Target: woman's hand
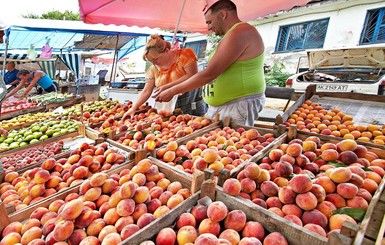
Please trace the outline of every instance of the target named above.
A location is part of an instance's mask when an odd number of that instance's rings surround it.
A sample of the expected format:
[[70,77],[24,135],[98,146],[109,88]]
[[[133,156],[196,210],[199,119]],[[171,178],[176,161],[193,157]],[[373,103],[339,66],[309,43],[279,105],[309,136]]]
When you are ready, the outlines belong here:
[[175,94],[176,93],[172,90],[174,89],[166,89],[168,90],[164,90],[157,93],[152,96],[154,99],[155,97],[155,101],[162,102],[168,102],[172,99]]
[[123,122],[128,119],[131,118],[133,118],[131,117],[135,114],[135,110],[133,110],[132,108],[128,110],[123,116],[121,120]]
[[155,89],[155,92],[154,92],[152,97],[154,98],[156,97],[162,92],[169,89],[171,86],[170,87],[167,83],[166,85],[164,85]]

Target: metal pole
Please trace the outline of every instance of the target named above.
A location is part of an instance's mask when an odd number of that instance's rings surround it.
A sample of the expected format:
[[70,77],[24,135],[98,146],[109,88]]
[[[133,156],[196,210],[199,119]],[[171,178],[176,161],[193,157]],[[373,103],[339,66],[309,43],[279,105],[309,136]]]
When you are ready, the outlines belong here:
[[176,36],[179,26],[182,14],[183,14],[184,9],[186,1],[187,0],[184,0],[180,11],[179,14],[177,22],[175,28],[173,37],[172,42],[172,44],[173,46],[176,39]]
[[9,31],[8,33],[6,29],[4,30],[5,34],[4,36],[5,38],[5,46],[4,57],[3,66],[2,79],[0,79],[0,102],[4,99],[7,93],[7,88],[4,80],[5,74],[5,68],[7,57],[9,41],[9,36],[8,38]]

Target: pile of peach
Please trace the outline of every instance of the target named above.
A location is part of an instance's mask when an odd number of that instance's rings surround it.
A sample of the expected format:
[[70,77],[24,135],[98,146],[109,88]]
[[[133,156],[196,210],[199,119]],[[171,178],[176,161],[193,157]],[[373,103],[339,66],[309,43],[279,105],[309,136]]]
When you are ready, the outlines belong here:
[[366,210],[385,173],[385,161],[362,145],[358,145],[354,140],[347,139],[335,144],[329,142],[322,144],[317,136],[312,136],[304,140],[295,139],[270,151],[268,157],[263,158],[258,164],[251,162],[234,178],[226,180],[223,186],[224,191],[229,194],[242,197],[250,200],[256,204],[273,212],[278,215],[325,236],[331,231],[340,231],[343,221],[347,220],[356,223],[354,219],[345,214],[332,214],[333,210],[344,208],[357,208]]
[[35,203],[68,187],[76,185],[80,183],[85,179],[90,177],[95,173],[109,169],[124,162],[124,156],[118,153],[113,149],[108,149],[107,143],[103,143],[96,147],[83,142],[78,148],[72,151],[70,158],[63,158],[56,160],[53,158],[49,158],[44,161],[41,166],[28,170],[21,174],[17,172],[13,171],[7,173],[4,178],[4,182],[0,184],[0,198],[3,203],[14,205],[16,210],[24,208],[31,204]]
[[183,114],[185,115],[172,116],[166,121],[159,117],[155,118],[153,122],[149,128],[145,128],[141,125],[136,125],[135,130],[127,133],[122,137],[117,140],[117,142],[130,147],[134,149],[143,149],[151,151],[160,146],[171,141],[174,141],[175,139],[183,137],[190,134],[199,129],[206,127],[212,123],[210,119],[202,117],[193,117],[187,114]]
[[161,117],[160,115],[156,113],[154,109],[151,108],[145,112],[143,112],[136,114],[131,118],[127,119],[123,122],[121,121],[121,117],[122,117],[125,111],[124,111],[122,115],[116,116],[112,115],[107,118],[102,124],[101,126],[96,128],[99,131],[105,133],[111,133],[109,132],[114,131],[117,133],[123,132],[129,130],[129,131],[134,129],[137,125],[142,125],[149,124],[154,120]]
[[94,175],[82,183],[78,193],[72,193],[66,196],[65,200],[56,200],[47,207],[39,207],[31,214],[28,220],[21,222],[16,221],[10,224],[3,230],[1,244],[13,244],[17,243],[28,244],[49,244],[70,244],[93,245],[99,244],[106,245],[116,245],[173,208],[190,196],[190,191],[182,186],[180,182],[171,182],[164,174],[159,172],[157,166],[153,165],[148,159],[144,159],[131,169],[125,169],[119,174],[108,175],[102,172]]
[[151,241],[142,242],[141,245],[146,245],[185,244],[208,245],[215,244],[262,245],[262,243],[266,245],[275,244],[284,245],[289,243],[284,236],[278,232],[266,234],[264,227],[257,221],[247,221],[246,214],[241,210],[235,210],[229,211],[226,205],[220,201],[215,201],[207,206],[200,204],[195,206],[188,212],[181,214],[177,220],[174,228],[163,228],[157,235],[155,239],[155,243]]
[[31,164],[35,164],[62,152],[64,143],[60,140],[51,144],[37,147],[22,151],[23,152],[17,152],[11,155],[0,158],[0,163],[1,161],[6,172],[19,169],[26,166]]
[[269,144],[275,139],[272,133],[260,134],[257,129],[252,129],[246,130],[243,128],[239,128],[236,130],[229,127],[225,127],[223,129],[218,128],[194,139],[189,141],[184,145],[178,146],[177,142],[173,141],[169,142],[166,147],[162,148],[157,151],[157,158],[190,174],[194,172],[194,169],[203,170],[207,168],[212,169],[217,176],[222,169],[232,170],[243,162],[249,159]]
[[385,145],[385,125],[379,126],[381,125],[370,124],[366,126],[364,125],[355,125],[353,121],[353,117],[349,115],[346,115],[337,108],[327,110],[317,103],[314,103],[307,99],[295,112],[289,116],[289,118],[285,123],[286,127],[292,124],[296,124],[299,130],[333,136],[346,138],[347,139],[353,139],[365,142],[370,142],[381,145]]

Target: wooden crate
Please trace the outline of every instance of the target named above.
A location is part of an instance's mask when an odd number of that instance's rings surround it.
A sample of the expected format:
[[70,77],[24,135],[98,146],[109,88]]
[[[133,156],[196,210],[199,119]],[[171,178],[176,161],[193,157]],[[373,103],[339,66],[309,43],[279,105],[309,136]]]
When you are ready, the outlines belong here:
[[[346,221],[342,230],[341,228],[341,235],[344,236],[339,238],[347,241],[350,239],[353,244],[374,244],[374,242],[377,238],[385,210],[385,178],[383,178],[369,205],[362,222],[357,225],[347,222]],[[281,138],[277,140],[270,150],[277,149],[281,144],[286,143],[293,139],[298,139],[305,140],[309,135],[304,132],[297,131],[295,126],[291,126],[286,134]],[[385,150],[378,147],[365,146],[367,149],[377,154],[380,158],[385,159]],[[329,142],[335,144],[341,141],[332,137],[321,137],[317,135],[323,143]],[[264,154],[266,155],[260,155],[252,160],[254,162],[258,162],[269,153]],[[327,244],[346,244],[344,243],[334,243],[334,240],[329,239]],[[247,201],[249,200],[243,199],[241,201]]]
[[122,242],[121,244],[139,244],[146,240],[154,240],[156,236],[162,228],[171,227],[175,224],[176,220],[182,213],[187,212],[194,206],[197,204],[200,198],[207,197],[214,201],[221,201],[227,206],[229,210],[242,210],[246,215],[248,220],[257,221],[262,224],[265,229],[269,232],[280,232],[288,241],[292,245],[301,245],[305,244],[322,245],[330,244],[331,245],[346,244],[351,244],[351,239],[345,237],[338,233],[333,233],[329,239],[319,235],[278,216],[267,210],[255,205],[250,201],[245,201],[224,193],[221,187],[215,187],[215,183],[209,180],[204,182],[202,186],[202,190],[180,204],[165,215]]
[[43,105],[39,106],[38,106],[31,108],[25,109],[16,111],[3,114],[4,113],[0,113],[0,120],[10,119],[18,116],[21,115],[28,113],[41,112],[45,111],[45,106]]
[[[254,127],[244,125],[240,125],[231,123],[231,118],[224,119],[226,120],[216,122],[211,125],[184,137],[176,140],[179,145],[186,144],[187,142],[218,128],[222,128],[228,126],[234,129],[243,128],[246,130],[253,129],[251,128],[257,129],[260,134],[272,133],[277,138],[272,142],[247,161],[245,161],[235,168],[230,171],[226,169],[221,170],[218,176],[218,184],[222,186],[225,180],[238,174],[244,167],[247,163],[253,159],[257,158],[261,155],[265,155],[270,149],[274,145],[275,145],[278,140],[284,137],[285,133],[283,132],[286,130],[285,127],[279,127],[279,129],[264,128]],[[151,157],[156,158],[156,149],[151,153]],[[182,171],[176,168],[165,163],[167,165],[175,171]]]
[[[385,107],[385,96],[372,95],[366,94],[357,93],[341,92],[316,92],[316,85],[309,85],[306,90],[304,94],[300,96],[292,106],[281,116],[277,116],[276,120],[276,124],[281,124],[288,120],[289,116],[307,100],[316,99],[330,99],[334,105],[338,107],[339,102],[344,108],[339,108],[345,113],[353,116],[357,123],[364,122],[360,120],[368,119],[368,116],[363,114],[370,113],[374,113],[377,115],[372,115],[374,119],[379,119],[385,123],[384,119]],[[380,102],[382,105],[380,108],[378,105]],[[347,111],[344,110],[346,106]],[[361,114],[363,110],[365,113]]]
[[61,106],[64,107],[68,107],[82,102],[85,101],[85,96],[82,95],[78,96],[74,95],[76,96],[71,97],[66,100],[58,102],[45,104],[45,109],[48,110],[53,110]]
[[[133,153],[125,151],[112,145],[109,145],[108,149],[112,149],[116,152],[124,156],[125,158],[125,163],[121,164],[123,165],[131,160],[133,157],[132,158]],[[29,165],[16,171],[17,172],[21,174],[28,170],[36,167],[40,167],[41,165],[44,161],[31,165]],[[66,158],[70,156],[71,152],[72,151],[68,151],[53,157],[57,160],[61,158]],[[8,213],[12,213],[15,212],[15,207],[10,204],[6,204],[5,207]],[[115,169],[119,169],[122,167],[118,166],[111,169],[107,171],[107,173],[111,172],[115,172]],[[0,173],[0,178],[1,182],[0,183],[2,183],[5,175],[4,171]]]
[[[66,196],[72,193],[78,193],[80,188],[80,184],[73,186],[66,189],[46,198],[45,199],[30,205],[26,208],[17,211],[10,214],[8,213],[6,208],[3,203],[0,203],[0,232],[9,224],[15,221],[19,221],[21,222],[29,218],[31,214],[36,208],[40,207],[44,207],[48,208],[51,203],[56,200],[64,200]],[[171,182],[178,181],[181,183],[184,188],[188,188],[191,192],[193,194],[199,191],[202,184],[204,180],[205,174],[199,171],[195,174],[193,179],[186,178],[186,176],[176,173],[170,169],[161,165],[156,162],[152,163],[158,166],[159,172],[164,173],[165,175]],[[131,169],[135,166],[135,162],[131,161],[123,164],[115,168],[106,171],[107,175],[117,174],[126,169]]]

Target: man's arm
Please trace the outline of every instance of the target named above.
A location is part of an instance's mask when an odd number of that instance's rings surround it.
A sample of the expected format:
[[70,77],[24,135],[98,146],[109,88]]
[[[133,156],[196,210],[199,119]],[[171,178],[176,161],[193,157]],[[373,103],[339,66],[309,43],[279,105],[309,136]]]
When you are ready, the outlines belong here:
[[44,74],[45,73],[39,72],[35,72],[34,76],[28,87],[26,89],[20,96],[21,97],[23,97],[27,95],[30,91],[37,83],[39,80]]
[[6,96],[5,99],[10,97],[16,93],[18,91],[24,86],[25,81],[20,81],[19,85],[15,88],[10,91]]

